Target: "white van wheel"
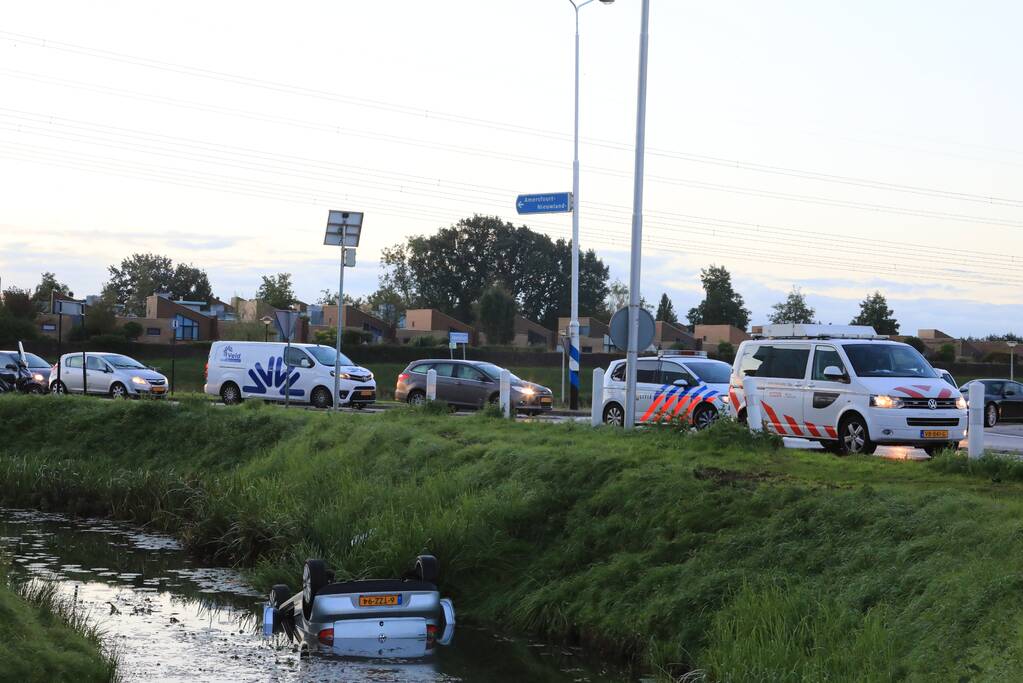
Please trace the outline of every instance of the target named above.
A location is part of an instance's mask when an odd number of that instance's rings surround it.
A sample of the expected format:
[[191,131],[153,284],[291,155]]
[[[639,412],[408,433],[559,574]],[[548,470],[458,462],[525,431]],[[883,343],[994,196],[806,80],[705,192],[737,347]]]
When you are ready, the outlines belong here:
[[606,424],[620,427],[624,425],[624,410],[618,403],[610,403],[604,408],[603,421]]
[[325,387],[316,387],[313,391],[310,397],[311,404],[316,408],[323,409],[329,408],[332,406],[331,393]]
[[234,405],[241,402],[241,395],[237,386],[233,382],[229,382],[224,384],[221,390],[221,396],[222,400],[225,405]]

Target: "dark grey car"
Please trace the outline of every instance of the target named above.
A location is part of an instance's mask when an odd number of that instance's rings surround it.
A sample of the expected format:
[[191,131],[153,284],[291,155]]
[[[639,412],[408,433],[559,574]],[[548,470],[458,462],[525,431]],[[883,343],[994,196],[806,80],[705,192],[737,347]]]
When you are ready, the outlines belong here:
[[[480,408],[489,403],[497,403],[499,397],[501,368],[489,362],[445,359],[431,359],[412,362],[398,375],[394,399],[412,404],[419,404],[426,399],[427,372],[433,368],[437,374],[436,399],[455,407]],[[553,406],[553,393],[546,387],[526,381],[511,374],[511,404],[517,411],[535,414],[551,410]]]

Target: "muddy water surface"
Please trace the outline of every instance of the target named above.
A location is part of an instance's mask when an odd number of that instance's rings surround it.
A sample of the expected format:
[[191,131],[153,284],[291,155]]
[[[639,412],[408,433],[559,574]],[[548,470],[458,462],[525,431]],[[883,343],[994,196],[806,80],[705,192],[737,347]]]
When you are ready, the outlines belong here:
[[73,596],[105,633],[106,642],[119,654],[121,674],[126,681],[350,681],[354,682],[421,681],[437,682],[482,681],[596,682],[630,680],[630,676],[588,660],[581,651],[508,639],[459,624],[452,644],[421,660],[365,660],[301,651],[283,636],[263,637],[261,627],[263,596],[247,585],[239,573],[229,569],[206,567],[192,561],[173,538],[143,532],[131,526],[97,519],[73,519],[59,515],[22,510],[0,509],[0,541],[17,575],[55,582],[63,594]]

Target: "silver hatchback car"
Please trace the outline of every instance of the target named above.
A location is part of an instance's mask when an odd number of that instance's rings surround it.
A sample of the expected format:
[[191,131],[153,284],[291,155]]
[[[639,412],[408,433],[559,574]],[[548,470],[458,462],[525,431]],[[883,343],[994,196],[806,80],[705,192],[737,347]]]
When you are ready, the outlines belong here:
[[49,380],[50,393],[61,393],[106,395],[116,398],[123,398],[147,396],[161,398],[168,393],[168,381],[164,375],[123,354],[100,352],[64,354],[60,359],[60,379],[55,365],[51,370]]

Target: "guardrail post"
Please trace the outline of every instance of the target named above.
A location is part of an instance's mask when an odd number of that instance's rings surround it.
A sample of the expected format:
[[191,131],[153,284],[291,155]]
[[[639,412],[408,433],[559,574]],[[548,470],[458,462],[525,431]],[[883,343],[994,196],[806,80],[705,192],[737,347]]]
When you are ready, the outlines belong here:
[[764,427],[760,401],[757,391],[756,379],[752,377],[746,377],[743,381],[743,388],[746,404],[746,415],[748,428],[752,431],[756,432],[763,431]]
[[436,370],[431,368],[427,373],[426,398],[428,401],[432,401],[436,400],[436,387],[437,375]]
[[985,407],[984,403],[985,391],[984,385],[978,381],[970,383],[969,393],[968,444],[968,458],[973,459],[980,458],[984,450],[984,413]]
[[510,372],[505,369],[501,371],[500,380],[500,403],[501,409],[505,418],[511,418],[510,391]]
[[598,367],[593,370],[592,386],[591,413],[591,425],[595,427],[602,423],[603,395],[604,369]]

